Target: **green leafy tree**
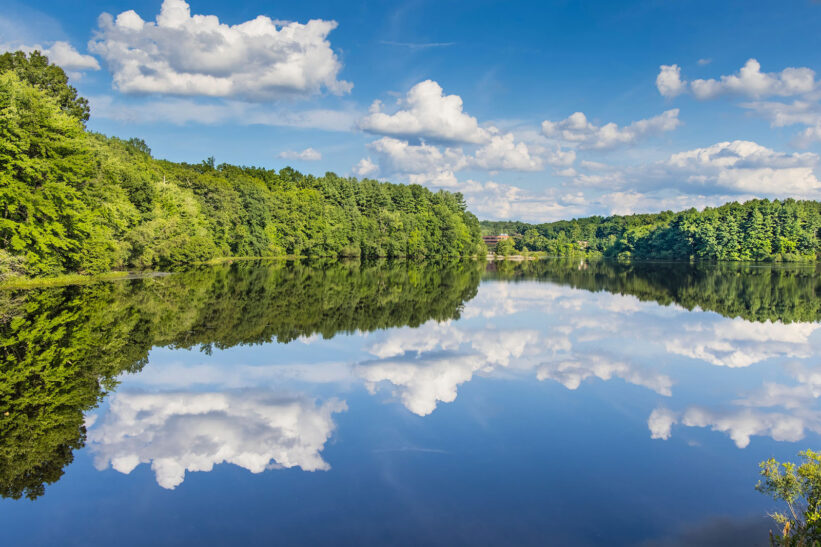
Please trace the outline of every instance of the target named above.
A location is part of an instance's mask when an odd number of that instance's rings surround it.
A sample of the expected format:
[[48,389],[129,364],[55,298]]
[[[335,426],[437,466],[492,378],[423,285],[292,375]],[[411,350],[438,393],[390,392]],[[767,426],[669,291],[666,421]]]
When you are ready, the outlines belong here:
[[809,450],[799,453],[802,461],[799,465],[790,462],[780,463],[772,458],[760,463],[762,479],[756,486],[757,490],[786,505],[787,512],[774,512],[771,516],[781,528],[780,534],[775,535],[771,534],[771,542],[778,545],[791,546],[812,546],[821,545],[821,453]]
[[48,58],[36,50],[28,55],[21,51],[0,53],[0,73],[7,72],[15,72],[19,78],[43,90],[55,99],[57,103],[63,111],[82,122],[89,120],[90,109],[88,102],[85,98],[78,96],[77,90],[68,83],[68,77],[62,68],[49,62]]
[[512,238],[506,238],[498,242],[495,250],[496,254],[507,257],[515,253],[515,247]]

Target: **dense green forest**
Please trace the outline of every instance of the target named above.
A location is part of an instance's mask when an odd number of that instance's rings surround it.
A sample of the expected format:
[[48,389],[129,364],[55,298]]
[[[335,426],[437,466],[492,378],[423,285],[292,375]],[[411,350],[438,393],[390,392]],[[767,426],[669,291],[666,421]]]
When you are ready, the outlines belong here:
[[725,205],[700,211],[692,209],[676,213],[669,211],[653,214],[602,217],[598,216],[534,225],[516,221],[480,222],[485,235],[503,233],[514,235],[514,242],[518,250],[545,251],[551,256],[594,255],[623,258],[654,259],[744,261],[812,261],[821,256],[821,203],[814,201],[779,200],[771,201],[765,199]]
[[464,303],[475,296],[481,275],[482,262],[468,261],[437,264],[403,261],[390,264],[376,262],[367,264],[330,262],[315,268],[290,261],[252,262],[201,268],[164,277],[27,291],[0,291],[0,497],[35,498],[44,493],[45,485],[57,481],[76,450],[85,444],[84,412],[96,406],[117,383],[118,375],[143,369],[151,347],[198,348],[207,352],[236,345],[291,341],[300,336],[318,334],[328,338],[340,332],[364,331],[409,325],[414,327],[432,319],[442,321],[458,318]]
[[731,318],[739,317],[749,321],[816,322],[821,320],[821,273],[818,264],[758,264],[730,262],[714,263],[696,262],[685,264],[674,262],[588,260],[559,258],[520,263],[496,262],[489,264],[485,278],[512,281],[536,280],[552,282],[594,292],[605,291],[616,294],[631,295],[643,301],[653,301],[663,305],[676,304],[689,310],[698,309],[712,311]]
[[128,268],[168,268],[219,257],[296,255],[309,256],[396,257],[468,256],[485,253],[477,218],[467,211],[462,194],[431,191],[418,185],[401,185],[342,177],[329,173],[321,177],[305,175],[287,167],[278,171],[214,163],[213,157],[199,164],[173,163],[152,158],[150,148],[140,139],[122,140],[87,131],[83,125],[89,116],[88,103],[70,86],[64,72],[41,55],[17,53],[0,54],[0,278],[13,274],[48,275],[70,272],[93,273]]

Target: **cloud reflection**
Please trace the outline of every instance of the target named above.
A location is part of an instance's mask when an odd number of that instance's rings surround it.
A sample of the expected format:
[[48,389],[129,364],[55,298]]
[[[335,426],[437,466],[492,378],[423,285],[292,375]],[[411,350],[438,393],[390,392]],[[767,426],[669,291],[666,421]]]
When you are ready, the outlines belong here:
[[216,393],[167,392],[163,393],[119,393],[112,396],[108,412],[88,432],[88,440],[95,457],[95,466],[101,470],[110,465],[119,472],[128,474],[141,463],[150,463],[160,486],[171,490],[183,482],[186,471],[210,471],[214,465],[225,462],[237,465],[254,473],[277,467],[287,468],[298,467],[306,471],[326,470],[330,467],[320,454],[335,428],[332,415],[347,410],[346,403],[335,398],[320,404],[306,397],[262,391],[241,390]]

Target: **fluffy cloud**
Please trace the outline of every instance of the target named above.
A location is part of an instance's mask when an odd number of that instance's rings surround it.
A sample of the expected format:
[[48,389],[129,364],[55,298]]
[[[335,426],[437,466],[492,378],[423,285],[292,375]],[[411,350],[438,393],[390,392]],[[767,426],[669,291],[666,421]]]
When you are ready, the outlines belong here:
[[550,379],[560,383],[570,390],[576,390],[586,378],[594,377],[607,381],[615,377],[620,378],[629,383],[648,388],[662,395],[671,396],[672,381],[668,376],[652,371],[643,370],[628,363],[610,359],[599,355],[589,355],[581,359],[553,362],[542,365],[537,372],[537,379],[542,380]]
[[783,96],[789,96],[807,93],[813,90],[817,85],[814,71],[808,68],[787,68],[778,73],[762,73],[760,63],[754,59],[749,59],[737,74],[724,75],[717,79],[700,79],[692,81],[690,85],[694,95],[699,99],[710,99],[723,94],[736,94],[755,98],[774,95]]
[[[757,98],[768,96],[792,96],[810,93],[818,88],[818,83],[815,79],[815,72],[808,68],[787,68],[777,73],[761,73],[761,64],[751,57],[737,73],[729,75],[723,75],[718,79],[698,79],[690,82],[689,87],[696,99],[705,100],[728,94]],[[677,65],[662,65],[656,81],[659,92],[666,97],[672,97],[684,92],[688,83],[681,78],[680,69]]]
[[680,421],[682,425],[690,427],[709,427],[714,431],[726,433],[731,438],[738,448],[746,448],[750,443],[752,436],[768,436],[777,441],[795,442],[804,438],[806,429],[818,432],[820,428],[817,415],[800,416],[781,413],[766,413],[749,409],[717,411],[702,407],[694,406],[684,411],[682,415],[663,408],[657,408],[651,414],[648,420],[648,425],[653,439],[669,439],[672,426]]
[[648,426],[650,430],[652,439],[661,439],[666,440],[670,438],[672,426],[677,422],[678,418],[675,413],[663,407],[660,407],[653,410],[648,420]]
[[570,178],[576,187],[604,188],[610,192],[588,200],[588,204],[597,204],[619,214],[695,206],[716,205],[732,200],[760,197],[784,198],[788,197],[816,199],[821,193],[821,183],[814,171],[820,160],[816,154],[779,152],[750,141],[731,141],[677,153],[664,160],[649,164],[621,167],[591,167],[588,162],[581,162]]
[[686,83],[681,80],[681,70],[679,66],[675,65],[661,65],[659,73],[656,80],[656,85],[661,95],[671,98],[676,96],[686,91]]
[[551,189],[540,192],[534,192],[512,185],[502,184],[491,181],[482,183],[469,180],[453,188],[463,193],[471,210],[476,212],[481,218],[496,219],[517,219],[530,222],[544,222],[565,219],[580,216],[586,212],[588,203],[580,202],[575,195],[561,195],[556,191]]
[[479,127],[477,120],[463,111],[463,105],[461,97],[457,95],[445,95],[440,85],[433,80],[426,80],[413,86],[404,98],[398,101],[398,110],[392,114],[385,113],[381,101],[375,101],[371,107],[370,114],[364,117],[359,123],[360,128],[369,132],[393,137],[416,138],[477,144],[488,141],[491,135],[489,131]]
[[[815,78],[815,72],[809,68],[787,68],[777,73],[762,73],[760,64],[754,59],[749,59],[736,74],[724,75],[717,79],[698,79],[689,83],[690,90],[697,99],[706,100],[725,95],[731,95],[759,99],[766,97],[800,97],[791,103],[758,100],[740,104],[745,108],[770,121],[771,127],[780,127],[797,124],[809,126],[797,135],[792,144],[804,148],[821,139],[821,105],[818,101],[821,84]],[[681,79],[680,68],[676,65],[662,65],[657,80],[657,87],[660,93],[667,97],[673,97],[686,91],[689,84]]]
[[370,392],[375,393],[379,383],[388,382],[394,386],[393,392],[410,412],[422,416],[431,415],[439,402],[449,403],[456,399],[458,386],[470,380],[475,372],[483,366],[481,357],[476,355],[453,355],[411,360],[407,359],[397,360],[386,360],[360,365],[358,372],[365,382]]
[[280,158],[293,160],[312,161],[317,161],[322,159],[322,154],[316,149],[310,147],[300,151],[294,151],[290,150],[281,152],[278,156]]
[[287,97],[303,97],[327,90],[336,94],[348,93],[353,85],[337,78],[342,66],[326,37],[337,25],[335,21],[314,20],[304,23],[275,21],[264,16],[233,26],[221,23],[214,15],[191,15],[189,5],[183,0],[165,0],[155,22],[144,21],[134,10],[122,12],[116,18],[105,13],[100,16],[98,30],[88,49],[106,59],[117,89],[126,93],[155,93],[243,98],[258,101]]
[[[368,144],[367,148],[374,154],[378,163],[374,163],[371,158],[363,159],[354,171],[360,175],[362,165],[371,173],[379,172],[385,175],[406,177],[408,182],[439,187],[455,187],[458,183],[455,173],[468,168],[478,168],[488,170],[504,170],[535,171],[544,169],[544,163],[542,158],[533,154],[524,142],[515,142],[513,134],[509,133],[504,135],[494,135],[486,145],[478,148],[474,154],[467,153],[460,147],[441,147],[426,143],[412,144],[408,141],[390,137],[383,137]],[[548,155],[548,161],[565,164],[574,160],[576,155],[564,153],[560,150]]]
[[704,361],[717,366],[735,367],[745,367],[773,357],[783,356],[796,358],[812,356],[814,352],[809,341],[810,337],[821,325],[810,323],[754,323],[736,317],[736,319],[723,319],[712,325],[698,323],[687,327],[682,333],[670,337],[664,345],[668,352]]
[[80,72],[92,70],[95,71],[101,69],[97,59],[92,56],[79,53],[72,45],[64,41],[56,41],[51,46],[45,47],[41,45],[28,45],[20,44],[16,45],[4,44],[0,45],[0,51],[14,51],[19,50],[28,53],[35,51],[39,51],[48,57],[50,62],[58,65],[68,72]]
[[678,119],[679,109],[671,109],[657,116],[647,119],[636,121],[625,127],[620,127],[616,124],[611,122],[602,126],[597,126],[591,123],[583,113],[577,112],[562,121],[555,122],[547,120],[542,123],[542,131],[545,136],[558,139],[564,143],[578,146],[583,149],[608,149],[623,145],[633,144],[646,136],[674,130],[680,123]]
[[425,175],[432,179],[436,178],[437,174],[445,172],[452,172],[465,168],[468,164],[468,160],[461,148],[442,148],[424,143],[415,146],[407,141],[389,137],[384,137],[367,145],[368,149],[374,153],[379,159],[380,171],[393,174],[410,174]]
[[539,171],[543,169],[543,163],[542,159],[530,153],[527,145],[523,142],[515,142],[513,133],[508,133],[504,135],[494,135],[489,142],[477,151],[471,163],[478,167],[489,170],[504,170]]
[[[540,340],[538,332],[530,330],[503,330],[485,329],[477,331],[466,331],[447,324],[428,323],[415,330],[402,329],[387,339],[372,345],[369,352],[382,358],[357,365],[356,372],[364,380],[369,391],[375,393],[380,383],[386,382],[393,386],[393,394],[398,397],[407,409],[417,415],[424,416],[433,412],[439,402],[451,402],[455,400],[458,386],[468,381],[480,370],[489,371],[498,366],[507,367],[513,358],[520,358],[529,350],[533,351],[537,348],[555,351],[570,347],[560,340]],[[455,353],[456,348],[464,347],[463,353]]]
[[362,158],[353,169],[353,173],[361,177],[369,177],[379,172],[379,166],[370,159],[372,158]]
[[689,183],[699,186],[709,185],[739,192],[782,195],[807,196],[815,194],[821,190],[821,183],[812,170],[818,164],[818,156],[814,154],[790,154],[778,152],[750,141],[718,142],[711,146],[674,154],[663,165],[673,174],[680,174]]
[[747,409],[724,412],[718,412],[699,407],[691,407],[684,412],[681,422],[684,426],[697,427],[710,427],[712,430],[727,433],[739,448],[744,448],[749,445],[751,435],[768,436],[777,441],[797,442],[804,437],[807,427],[818,432],[817,420],[809,421],[800,417],[782,413],[765,413]]
[[215,464],[226,462],[234,464],[256,473],[275,467],[298,467],[306,471],[330,469],[320,454],[335,427],[331,415],[346,410],[346,403],[334,399],[319,405],[303,397],[258,391],[241,391],[216,393],[119,393],[112,396],[109,409],[101,423],[96,423],[87,434],[97,469],[104,469],[110,464],[115,470],[128,474],[140,463],[150,463],[159,486],[172,489],[183,482],[186,471],[210,471]]

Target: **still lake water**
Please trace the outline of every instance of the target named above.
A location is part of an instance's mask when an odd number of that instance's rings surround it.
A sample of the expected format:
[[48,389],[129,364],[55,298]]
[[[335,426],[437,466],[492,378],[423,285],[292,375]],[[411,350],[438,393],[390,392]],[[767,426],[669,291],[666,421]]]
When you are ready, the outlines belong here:
[[821,430],[821,276],[816,266],[695,265],[678,263],[618,264],[555,260],[525,264],[239,263],[162,277],[67,288],[0,293],[0,542],[4,545],[262,545],[319,544],[766,545],[774,502],[755,492],[759,461],[767,458],[794,459],[799,450],[818,447]]

